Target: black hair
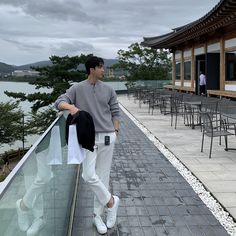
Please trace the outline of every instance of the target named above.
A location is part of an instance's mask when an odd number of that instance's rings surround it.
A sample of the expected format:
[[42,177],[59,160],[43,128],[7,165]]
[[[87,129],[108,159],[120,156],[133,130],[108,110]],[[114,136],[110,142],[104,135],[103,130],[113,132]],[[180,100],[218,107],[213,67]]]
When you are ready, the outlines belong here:
[[94,68],[97,66],[105,65],[104,64],[104,60],[102,58],[94,56],[90,57],[89,57],[87,61],[85,63],[86,71],[89,76],[90,72],[90,68],[96,69]]

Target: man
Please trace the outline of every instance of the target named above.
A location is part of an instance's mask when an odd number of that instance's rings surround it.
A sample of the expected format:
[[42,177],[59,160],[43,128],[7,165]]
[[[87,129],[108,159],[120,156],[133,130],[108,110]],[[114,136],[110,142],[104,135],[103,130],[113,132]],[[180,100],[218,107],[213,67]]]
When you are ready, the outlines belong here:
[[204,72],[200,72],[199,80],[200,90],[200,95],[205,95],[206,89],[206,76],[202,73]]
[[[73,115],[82,109],[87,112],[92,116],[95,127],[95,148],[94,153],[86,149],[86,157],[82,164],[83,170],[82,176],[86,183],[88,183],[95,195],[94,200],[94,223],[99,233],[104,235],[107,231],[107,228],[112,228],[115,224],[119,202],[119,198],[113,195],[108,191],[110,171],[115,141],[119,131],[119,107],[115,90],[100,80],[104,77],[103,59],[94,56],[89,58],[85,64],[86,70],[88,75],[87,79],[70,87],[67,91],[56,100],[55,105],[58,110],[68,110],[72,116]],[[101,217],[105,206],[107,207],[107,220],[105,225]]]

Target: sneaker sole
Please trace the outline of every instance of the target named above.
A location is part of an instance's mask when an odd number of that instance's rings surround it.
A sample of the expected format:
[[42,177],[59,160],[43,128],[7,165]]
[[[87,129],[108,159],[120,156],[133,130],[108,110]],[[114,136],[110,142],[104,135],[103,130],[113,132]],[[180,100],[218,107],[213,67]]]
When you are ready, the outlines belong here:
[[93,225],[94,225],[96,229],[99,234],[106,234],[107,232],[107,230],[101,231],[99,231],[94,221],[93,220]]
[[[114,227],[116,223],[116,221],[115,221],[114,225],[110,227],[110,226],[107,225],[107,222],[106,225],[109,230],[110,229]],[[118,197],[117,201],[118,201],[117,206],[117,210],[118,212],[119,202],[120,204],[120,199]],[[117,219],[117,213],[116,215],[116,219]]]

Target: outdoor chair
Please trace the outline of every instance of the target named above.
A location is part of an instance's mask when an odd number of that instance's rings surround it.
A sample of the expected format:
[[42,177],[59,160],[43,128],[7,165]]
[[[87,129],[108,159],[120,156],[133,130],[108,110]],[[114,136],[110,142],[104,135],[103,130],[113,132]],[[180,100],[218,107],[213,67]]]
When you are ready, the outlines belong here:
[[139,104],[139,108],[141,108],[141,104],[143,103],[144,104],[148,104],[150,99],[151,94],[149,93],[151,92],[150,89],[146,88],[142,89],[139,91],[139,98],[138,96]]
[[[202,125],[202,135],[201,152],[203,152],[204,140],[205,135],[211,138],[210,145],[209,159],[210,158],[211,158],[212,149],[213,139],[215,137],[223,137],[225,138],[225,142],[226,150],[228,149],[228,141],[227,137],[230,135],[235,135],[227,130],[227,126],[225,124],[222,120],[213,120],[213,115],[209,112],[200,112],[200,114]],[[217,124],[221,123],[220,124],[220,125]]]
[[171,110],[170,103],[171,99],[173,96],[172,91],[164,91],[159,95],[158,100],[158,105],[160,109],[160,112],[165,115],[170,114]]
[[[219,102],[218,107],[218,111],[220,119],[224,121],[225,125],[227,128],[227,130],[233,130],[235,133],[236,136],[236,102],[235,104],[228,99],[223,99]],[[220,138],[220,142],[221,144],[221,140]]]
[[131,85],[126,85],[127,89],[127,96],[130,101],[130,96],[133,95],[134,95],[135,91],[135,87]]
[[185,113],[184,104],[182,103],[182,99],[179,97],[172,97],[170,101],[170,106],[171,110],[170,108],[171,120],[171,126],[173,126],[173,120],[175,116],[175,126],[174,126],[176,130],[177,124],[178,115],[179,116],[181,116],[185,118]]
[[[194,107],[190,104],[184,103],[184,124],[186,124],[187,125],[192,127],[192,129],[194,129],[196,124],[195,122],[196,116],[197,114],[198,116],[198,109],[196,113],[195,109],[196,111],[196,107]],[[187,124],[186,123],[187,120]]]
[[149,108],[148,112],[150,113],[150,110],[152,115],[153,115],[154,110],[156,107],[160,107],[160,93],[162,92],[158,91],[155,91],[153,94],[153,95],[149,102]]
[[160,112],[165,115],[170,114],[171,110],[170,104],[171,96],[171,95],[161,95],[159,99]]

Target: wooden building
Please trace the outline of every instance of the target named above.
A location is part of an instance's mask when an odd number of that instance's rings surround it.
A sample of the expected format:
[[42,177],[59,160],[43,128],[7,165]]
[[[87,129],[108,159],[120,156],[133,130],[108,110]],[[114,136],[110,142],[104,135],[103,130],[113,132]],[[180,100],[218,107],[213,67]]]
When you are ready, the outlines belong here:
[[144,37],[143,45],[149,47],[160,49],[169,49],[172,54],[172,85],[167,88],[174,89],[193,92],[199,95],[199,75],[200,71],[206,72],[205,73],[207,80],[206,86],[208,95],[213,95],[231,97],[236,97],[236,0],[221,0],[214,8],[201,18],[184,26],[173,29],[173,31],[164,35],[153,37]]

